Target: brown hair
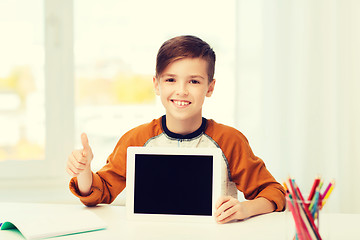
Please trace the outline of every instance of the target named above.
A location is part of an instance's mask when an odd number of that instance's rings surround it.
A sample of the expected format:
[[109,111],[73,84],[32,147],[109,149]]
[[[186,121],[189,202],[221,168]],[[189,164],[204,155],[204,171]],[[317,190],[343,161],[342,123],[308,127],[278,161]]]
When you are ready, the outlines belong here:
[[208,62],[208,79],[210,83],[213,80],[215,68],[215,60],[216,58],[215,53],[209,44],[197,37],[189,35],[185,35],[172,38],[163,43],[158,52],[156,62],[156,77],[159,77],[166,67],[171,63],[177,60],[184,58],[201,58]]

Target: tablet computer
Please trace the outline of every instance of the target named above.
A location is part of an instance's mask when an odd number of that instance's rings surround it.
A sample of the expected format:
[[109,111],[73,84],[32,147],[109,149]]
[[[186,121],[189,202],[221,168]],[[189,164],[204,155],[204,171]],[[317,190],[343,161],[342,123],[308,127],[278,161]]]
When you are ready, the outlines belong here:
[[169,148],[147,147],[129,147],[127,150],[127,168],[126,191],[126,209],[128,219],[141,220],[180,221],[211,222],[216,222],[213,216],[215,209],[215,203],[221,194],[221,166],[222,154],[220,149],[214,148]]

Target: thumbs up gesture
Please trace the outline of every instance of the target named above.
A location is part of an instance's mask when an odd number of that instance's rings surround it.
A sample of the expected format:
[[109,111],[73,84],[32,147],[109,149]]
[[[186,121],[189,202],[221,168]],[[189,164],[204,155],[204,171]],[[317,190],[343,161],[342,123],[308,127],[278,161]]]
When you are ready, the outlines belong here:
[[68,158],[67,165],[66,169],[69,175],[76,177],[78,176],[86,170],[91,170],[90,165],[91,162],[93,158],[93,154],[90,146],[89,143],[87,135],[84,132],[81,136],[81,140],[83,148],[81,149],[72,151]]

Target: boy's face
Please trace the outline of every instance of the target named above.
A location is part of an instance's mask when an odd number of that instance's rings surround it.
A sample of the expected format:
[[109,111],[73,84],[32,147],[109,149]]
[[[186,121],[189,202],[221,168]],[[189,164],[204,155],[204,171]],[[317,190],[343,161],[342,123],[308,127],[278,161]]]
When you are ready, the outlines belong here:
[[205,97],[210,97],[214,91],[215,79],[210,84],[208,80],[207,69],[208,65],[206,61],[200,58],[184,58],[173,62],[168,65],[157,79],[154,77],[153,81],[156,94],[160,96],[162,103],[166,110],[167,119],[178,120],[188,120],[196,122],[201,121],[202,115],[202,107]]

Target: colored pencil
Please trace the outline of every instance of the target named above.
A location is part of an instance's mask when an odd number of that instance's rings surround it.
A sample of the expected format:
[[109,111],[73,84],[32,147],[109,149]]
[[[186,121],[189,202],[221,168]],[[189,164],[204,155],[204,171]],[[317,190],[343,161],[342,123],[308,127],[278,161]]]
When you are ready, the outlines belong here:
[[309,213],[308,205],[305,201],[299,187],[298,186],[293,179],[293,183],[296,188],[297,193],[300,201],[301,201],[301,205],[300,206],[304,216],[303,217],[308,229],[312,230],[313,235],[315,235],[316,239],[320,239],[321,240],[321,237],[318,231],[318,229],[310,212]]
[[296,183],[295,182],[296,188],[296,192],[297,190],[298,196],[299,196],[301,201],[303,202],[301,203],[305,205],[303,206],[306,206],[307,209],[309,207],[309,203],[305,202],[305,201],[301,192],[300,189]]
[[315,191],[320,181],[320,178],[318,177],[316,177],[314,181],[309,195],[307,200],[310,201],[312,200],[315,193]]
[[328,185],[327,187],[321,196],[322,199],[324,199],[324,198],[332,185],[334,184],[334,180],[332,180]]
[[291,211],[295,222],[296,232],[293,239],[306,240],[322,240],[320,235],[318,226],[319,224],[319,212],[327,201],[333,190],[335,183],[333,179],[321,194],[321,189],[324,184],[324,180],[318,177],[314,181],[309,195],[307,200],[305,200],[300,188],[296,183],[295,179],[289,178],[283,184],[286,190],[286,198],[289,210]]
[[[308,219],[306,215],[304,206],[303,206],[301,207],[300,208],[300,214],[301,218],[303,221],[305,225],[307,234],[310,238],[309,239],[313,240],[318,239],[316,240],[321,240],[321,236],[319,239],[320,234],[318,237],[315,231],[311,225],[311,223]],[[316,227],[315,228],[316,230]]]
[[304,211],[304,214],[308,223],[311,228],[311,229],[316,236],[316,239],[320,239],[321,240],[321,237],[318,231],[318,229],[310,212],[309,213],[308,205],[305,201],[298,186],[297,186],[295,182],[297,193],[298,191],[298,195],[300,198],[300,200],[302,204],[301,207],[302,211]]
[[289,191],[287,185],[285,181],[284,180],[283,184],[285,191],[288,192]]
[[323,206],[324,206],[328,199],[330,195],[334,188],[334,183],[330,188],[328,192],[326,194],[322,201],[321,208],[321,210]]
[[296,232],[296,238],[299,238],[299,240],[307,240],[305,239],[304,238],[303,233],[300,221],[299,216],[296,212],[295,207],[292,203],[291,197],[289,194],[287,200],[289,209],[293,216],[295,224]]
[[324,181],[325,180],[321,179],[319,185],[319,189],[320,191],[323,185]]
[[311,239],[311,236],[304,220],[301,214],[301,209],[300,211],[301,206],[299,206],[301,200],[297,198],[297,195],[295,189],[295,180],[289,178],[289,184],[292,194],[293,192],[294,207],[296,215],[299,217],[300,221],[300,226],[302,230],[302,231],[308,239]]
[[318,186],[314,197],[314,201],[313,201],[311,206],[310,204],[311,211],[313,218],[315,217],[315,213],[316,213],[319,206],[319,200],[320,190],[320,186]]

